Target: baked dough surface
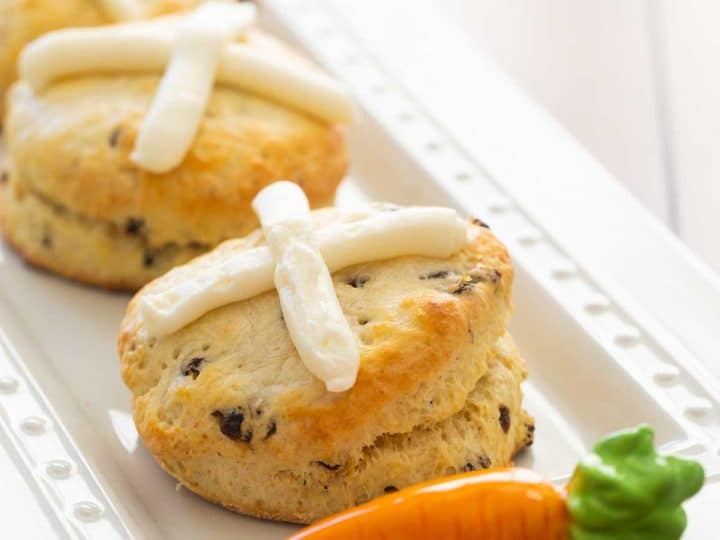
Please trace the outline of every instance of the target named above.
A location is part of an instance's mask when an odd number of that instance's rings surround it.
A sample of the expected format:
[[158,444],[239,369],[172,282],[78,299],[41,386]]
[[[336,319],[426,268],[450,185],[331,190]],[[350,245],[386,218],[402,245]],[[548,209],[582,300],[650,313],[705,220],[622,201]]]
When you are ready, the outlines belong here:
[[[250,515],[304,523],[414,482],[470,468],[508,464],[513,454],[530,441],[532,421],[522,409],[520,384],[527,372],[505,329],[509,313],[513,269],[506,250],[487,228],[469,223],[476,239],[463,251],[448,259],[408,257],[351,266],[333,274],[337,296],[360,345],[361,363],[357,384],[345,393],[330,393],[305,369],[289,337],[275,291],[213,310],[179,331],[158,339],[147,336],[136,308],[139,297],[183,279],[227,254],[263,243],[258,231],[244,239],[227,241],[212,252],[174,270],[144,288],[130,304],[118,341],[124,380],[133,393],[134,418],[141,437],[160,463],[183,484],[210,500]],[[344,214],[342,210],[324,209],[313,213],[318,222],[334,221]]]

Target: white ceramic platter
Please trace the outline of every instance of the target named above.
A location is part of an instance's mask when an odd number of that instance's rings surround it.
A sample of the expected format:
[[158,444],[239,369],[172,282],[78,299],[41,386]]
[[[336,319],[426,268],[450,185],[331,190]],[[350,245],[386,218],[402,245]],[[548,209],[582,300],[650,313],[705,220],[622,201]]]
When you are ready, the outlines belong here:
[[[272,0],[265,3],[265,22],[311,52],[319,61],[342,76],[364,109],[350,133],[354,172],[341,188],[337,203],[349,206],[373,198],[401,203],[449,205],[486,220],[511,250],[517,269],[513,334],[529,363],[530,379],[525,387],[527,408],[536,418],[536,444],[517,460],[562,483],[577,460],[599,436],[619,428],[648,421],[656,430],[658,442],[665,451],[698,459],[705,465],[709,480],[702,496],[690,504],[692,527],[687,538],[712,538],[707,529],[715,518],[709,510],[720,503],[720,405],[712,377],[682,348],[669,340],[619,294],[557,245],[540,223],[530,218],[503,189],[502,183],[485,175],[483,165],[466,152],[397,87],[347,33],[337,33],[330,48],[316,38],[341,24],[322,4],[310,1]],[[0,532],[10,538],[157,538],[282,539],[293,527],[241,517],[207,503],[185,490],[177,490],[175,482],[158,468],[139,440],[130,416],[129,396],[120,379],[115,347],[116,331],[129,297],[81,287],[30,269],[3,245],[0,255],[0,479]]]

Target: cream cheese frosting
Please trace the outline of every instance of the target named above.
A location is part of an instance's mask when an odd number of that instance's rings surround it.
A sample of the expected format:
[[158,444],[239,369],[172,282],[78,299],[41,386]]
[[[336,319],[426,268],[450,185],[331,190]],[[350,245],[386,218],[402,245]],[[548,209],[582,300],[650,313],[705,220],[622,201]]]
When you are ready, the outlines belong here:
[[284,181],[272,184],[260,192],[253,201],[252,205],[261,222],[263,232],[275,262],[274,280],[288,332],[301,359],[310,372],[324,382],[328,391],[333,392],[345,391],[354,385],[359,367],[359,354],[355,336],[351,330],[336,296],[331,275],[319,249],[312,224],[309,203],[301,188],[293,183]]
[[255,20],[255,6],[251,4],[235,5],[212,2],[199,7],[182,25],[175,42],[171,60],[159,87],[151,107],[141,126],[131,160],[147,170],[157,173],[167,172],[180,163],[191,145],[201,121],[212,89],[221,53],[226,43],[242,34]]

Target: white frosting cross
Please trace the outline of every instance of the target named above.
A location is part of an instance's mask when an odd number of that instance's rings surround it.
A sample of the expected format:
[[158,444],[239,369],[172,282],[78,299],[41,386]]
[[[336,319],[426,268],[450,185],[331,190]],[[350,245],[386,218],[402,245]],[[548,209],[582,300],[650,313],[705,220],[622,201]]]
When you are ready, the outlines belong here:
[[[247,299],[277,287],[287,325],[298,352],[308,369],[326,383],[327,390],[338,391],[352,385],[357,373],[354,339],[339,308],[329,273],[355,264],[410,255],[445,258],[461,250],[468,241],[467,227],[454,210],[448,208],[430,207],[395,208],[391,211],[370,207],[350,215],[349,219],[318,228],[309,228],[307,200],[297,186],[288,182],[278,182],[267,187],[255,198],[254,207],[262,222],[268,245],[244,250],[228,256],[223,261],[205,265],[200,258],[191,276],[184,276],[185,268],[180,268],[152,288],[139,299],[138,308],[146,330],[152,336],[160,336],[174,332],[216,308]],[[182,277],[173,281],[171,276],[178,271]]]
[[63,77],[92,73],[153,73],[167,69],[147,121],[143,123],[133,156],[141,166],[155,173],[166,172],[179,164],[190,147],[207,102],[214,80],[259,94],[329,122],[349,122],[353,115],[353,105],[344,89],[334,80],[297,62],[285,62],[246,43],[226,41],[242,32],[255,18],[255,6],[250,3],[232,3],[208,2],[186,16],[173,15],[145,21],[91,28],[65,29],[49,33],[28,45],[22,53],[19,62],[20,77],[36,91]]

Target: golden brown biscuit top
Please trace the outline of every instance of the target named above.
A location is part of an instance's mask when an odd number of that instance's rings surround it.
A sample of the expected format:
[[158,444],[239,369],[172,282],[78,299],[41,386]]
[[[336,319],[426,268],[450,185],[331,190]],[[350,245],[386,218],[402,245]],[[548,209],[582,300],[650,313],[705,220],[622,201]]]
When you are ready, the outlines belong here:
[[[168,280],[193,271],[193,267],[263,242],[260,233],[223,243],[216,250],[148,285],[132,300],[122,326],[119,344],[124,380],[134,394],[137,427],[152,450],[178,456],[210,452],[209,441],[220,431],[225,434],[220,451],[229,455],[254,450],[258,445],[280,457],[288,453],[335,459],[352,446],[368,444],[384,432],[405,432],[417,425],[445,418],[461,409],[468,394],[486,369],[486,354],[503,333],[509,311],[513,269],[505,249],[489,230],[473,223],[479,234],[463,251],[448,259],[406,257],[353,266],[332,274],[338,299],[360,343],[361,365],[357,383],[351,390],[338,394],[327,393],[323,384],[309,373],[297,355],[283,321],[275,291],[214,310],[178,332],[158,339],[147,338],[135,308],[139,297]],[[317,221],[332,221],[343,211],[331,209],[315,212]],[[169,448],[180,430],[186,430],[187,445]]]
[[[142,170],[129,159],[141,123],[154,95],[159,80],[158,76],[97,76],[74,78],[59,82],[36,95],[24,83],[18,83],[11,93],[5,130],[9,153],[19,180],[50,202],[88,219],[113,222],[121,230],[131,220],[142,220],[148,243],[153,247],[173,243],[213,244],[224,238],[245,234],[254,228],[257,222],[250,208],[250,200],[264,186],[278,179],[288,179],[301,185],[313,206],[329,204],[347,165],[342,130],[248,93],[220,85],[214,89],[199,130],[190,150],[180,166],[166,174],[156,175]],[[250,38],[277,54],[283,48],[256,31]]]

